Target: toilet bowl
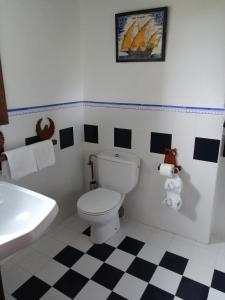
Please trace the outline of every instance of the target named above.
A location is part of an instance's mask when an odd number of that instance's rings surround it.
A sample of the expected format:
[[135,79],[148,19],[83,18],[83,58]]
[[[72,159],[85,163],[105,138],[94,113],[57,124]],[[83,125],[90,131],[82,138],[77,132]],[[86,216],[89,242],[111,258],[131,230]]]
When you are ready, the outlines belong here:
[[119,209],[123,202],[123,197],[120,193],[110,190],[103,188],[99,188],[92,191],[88,192],[81,196],[77,203],[78,213],[81,219],[85,220],[89,224],[91,225],[91,234],[90,238],[93,243],[100,244],[106,241],[119,230],[120,226],[119,218],[118,213]]
[[90,238],[93,243],[98,244],[104,243],[109,239],[119,230],[120,226],[119,216],[118,213],[119,209],[123,203],[126,193],[132,190],[137,183],[139,174],[140,159],[136,155],[128,153],[111,151],[105,151],[98,154],[97,155],[98,181],[101,187],[84,194],[78,199],[77,206],[78,216],[87,222],[91,227],[91,233]]

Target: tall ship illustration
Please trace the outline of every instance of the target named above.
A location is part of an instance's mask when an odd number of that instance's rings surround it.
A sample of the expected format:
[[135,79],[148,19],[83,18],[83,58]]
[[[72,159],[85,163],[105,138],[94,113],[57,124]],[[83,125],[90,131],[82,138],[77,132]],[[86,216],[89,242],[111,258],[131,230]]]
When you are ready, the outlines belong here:
[[148,19],[141,27],[136,19],[128,28],[124,34],[121,45],[120,51],[129,54],[131,57],[132,55],[139,56],[150,56],[154,50],[158,47],[161,38],[161,34],[160,30],[155,27],[151,19]]

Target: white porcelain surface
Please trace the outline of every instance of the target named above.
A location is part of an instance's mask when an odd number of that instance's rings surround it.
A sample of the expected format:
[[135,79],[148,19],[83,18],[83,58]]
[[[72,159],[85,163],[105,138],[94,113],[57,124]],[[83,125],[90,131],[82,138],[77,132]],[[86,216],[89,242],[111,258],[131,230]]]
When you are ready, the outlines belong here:
[[0,260],[10,255],[32,243],[35,240],[47,229],[54,219],[58,212],[58,208],[56,202],[52,199],[40,194],[24,188],[5,182],[0,182]]
[[131,191],[136,185],[138,181],[139,176],[140,164],[140,158],[137,156],[128,152],[110,150],[106,151],[97,154],[97,161],[98,181],[101,186],[110,190],[116,191],[122,194],[125,194]]
[[77,203],[77,205],[78,209],[84,212],[84,213],[96,215],[100,214],[105,213],[111,210],[116,206],[121,205],[122,198],[120,193],[110,190],[103,188],[98,188],[96,189],[88,192],[82,195],[79,199]]

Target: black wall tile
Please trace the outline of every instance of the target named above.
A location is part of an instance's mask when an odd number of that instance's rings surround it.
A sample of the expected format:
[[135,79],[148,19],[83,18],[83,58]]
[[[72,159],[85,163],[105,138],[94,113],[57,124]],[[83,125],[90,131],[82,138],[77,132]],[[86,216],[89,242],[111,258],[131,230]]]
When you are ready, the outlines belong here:
[[159,133],[155,132],[151,132],[150,148],[150,152],[162,154],[166,153],[165,152],[165,148],[171,148],[172,140],[172,134]]
[[26,138],[25,141],[25,145],[29,145],[39,142],[43,141],[42,140],[41,138],[37,136],[33,136],[33,137]]
[[128,129],[114,128],[114,147],[119,147],[124,148],[131,149],[132,129]]
[[84,138],[85,142],[94,143],[98,143],[98,126],[96,125],[92,125],[84,124]]
[[60,140],[60,148],[63,149],[74,145],[74,140],[73,127],[68,127],[70,128],[67,128],[59,130]]
[[222,156],[225,157],[225,136],[223,134],[223,140],[222,138],[223,143],[222,146],[223,144],[222,148],[223,146],[223,151]]
[[194,153],[193,158],[197,160],[199,160],[211,162],[215,162],[215,164],[218,160],[218,157],[220,144],[220,140],[215,139],[211,139],[196,137],[195,140]]

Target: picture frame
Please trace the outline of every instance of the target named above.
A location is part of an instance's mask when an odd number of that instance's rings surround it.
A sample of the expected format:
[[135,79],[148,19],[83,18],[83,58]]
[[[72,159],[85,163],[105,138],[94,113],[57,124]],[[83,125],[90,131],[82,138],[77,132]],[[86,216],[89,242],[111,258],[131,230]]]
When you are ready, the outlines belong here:
[[116,40],[116,62],[142,62],[165,61],[166,41],[167,23],[168,7],[161,7],[144,10],[133,11],[115,14]]

